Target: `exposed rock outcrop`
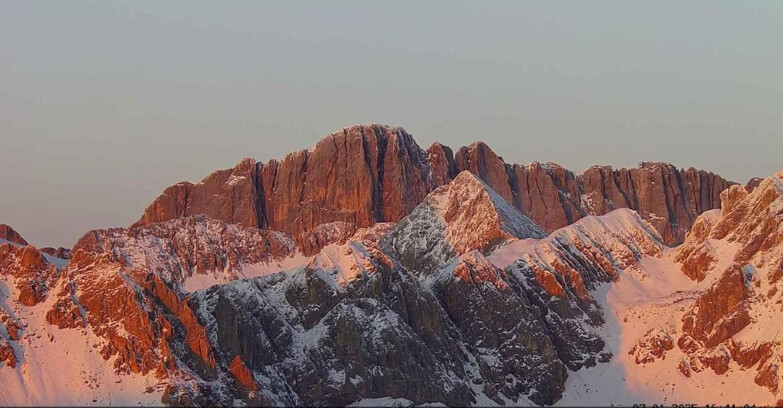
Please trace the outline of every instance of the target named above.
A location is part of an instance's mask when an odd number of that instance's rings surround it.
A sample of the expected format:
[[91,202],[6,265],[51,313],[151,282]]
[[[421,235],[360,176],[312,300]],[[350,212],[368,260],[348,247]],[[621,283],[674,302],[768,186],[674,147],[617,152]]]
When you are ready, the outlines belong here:
[[0,307],[0,370],[2,367],[2,363],[11,368],[15,368],[18,360],[19,360],[12,344],[14,342],[18,342],[23,328],[17,319],[10,315],[7,311]]
[[0,238],[20,245],[28,245],[28,242],[16,231],[10,226],[5,224],[0,224]]
[[[426,153],[419,147],[410,135],[401,128],[376,125],[348,127],[323,139],[314,148],[291,153],[280,161],[272,160],[266,163],[257,163],[251,159],[245,159],[234,168],[213,173],[197,184],[181,183],[169,188],[150,205],[136,226],[173,219],[179,217],[204,214],[209,217],[250,227],[268,228],[284,232],[295,237],[305,234],[313,234],[319,226],[336,222],[352,224],[354,229],[370,226],[377,222],[397,221],[409,213],[435,185],[431,177]],[[307,245],[327,243],[305,237],[298,242]],[[306,252],[312,252],[312,246],[306,246]]]
[[485,252],[509,240],[519,238],[543,238],[546,234],[529,219],[501,197],[486,184],[470,172],[465,171],[456,176],[450,183],[435,190],[408,216],[395,225],[392,229],[381,241],[381,248],[386,252],[396,257],[408,269],[419,272],[427,272],[452,258],[474,250]]
[[752,178],[746,183],[745,188],[748,193],[751,193],[764,179],[759,177],[756,177]]
[[119,228],[91,231],[79,240],[72,251],[75,259],[80,251],[86,254],[100,255],[123,267],[146,270],[160,276],[168,283],[188,291],[204,288],[213,284],[278,271],[284,267],[280,264],[292,260],[296,254],[294,244],[290,237],[280,232],[245,227],[200,215],[176,219],[169,222],[152,224],[128,229]]
[[673,165],[664,163],[641,163],[637,169],[614,169],[609,166],[594,166],[577,175],[557,164],[534,162],[528,165],[507,164],[484,143],[478,142],[458,150],[455,157],[451,160],[451,148],[437,143],[428,149],[430,164],[436,182],[442,183],[454,178],[459,172],[467,170],[477,175],[502,196],[549,233],[588,215],[602,215],[618,208],[629,208],[635,210],[654,226],[668,245],[680,244],[698,215],[705,211],[720,207],[719,193],[733,184],[715,174],[691,168],[678,170]]
[[[735,362],[744,370],[755,372],[754,381],[780,398],[783,346],[779,322],[783,271],[783,172],[779,172],[772,177],[765,179],[752,188],[735,185],[721,193],[722,209],[702,213],[674,257],[681,264],[683,273],[695,281],[707,281],[707,289],[696,292],[696,296],[680,318],[680,323],[669,335],[677,338],[676,346],[683,356],[678,368],[683,375],[691,377],[709,368],[717,375],[724,375]],[[646,363],[665,356],[671,348],[667,343],[663,349],[655,349],[636,362]],[[652,333],[639,340],[638,347],[656,343],[658,336]]]
[[[196,184],[183,182],[168,188],[146,209],[137,226],[188,216],[202,214],[231,223],[282,231],[294,237],[311,234],[319,226],[336,222],[352,224],[358,229],[379,222],[396,222],[406,216],[434,189],[451,181],[461,172],[466,170],[476,175],[506,200],[549,233],[588,215],[601,215],[617,208],[632,208],[652,224],[668,245],[680,243],[696,217],[703,212],[720,206],[719,193],[732,184],[715,174],[691,168],[684,170],[664,163],[642,163],[638,169],[613,169],[608,166],[594,166],[579,175],[553,163],[507,164],[484,143],[479,142],[454,150],[437,142],[424,152],[403,128],[378,125],[363,125],[346,128],[323,139],[314,148],[291,153],[282,159],[260,164],[246,158],[234,168],[215,172]],[[304,237],[296,243],[307,245],[305,252],[314,252],[313,242],[321,246],[329,244]]]
[[[529,197],[522,202],[522,208],[525,212],[525,203],[529,202],[532,220],[544,219],[542,226],[549,231],[562,227],[584,216],[605,214],[617,208],[629,208],[635,210],[657,230],[667,245],[674,245],[680,243],[698,215],[703,212],[720,206],[719,193],[732,184],[715,174],[693,169],[679,170],[670,164],[660,163],[643,163],[636,169],[614,169],[609,166],[593,166],[577,176],[557,165],[533,165],[513,168],[521,185],[519,197]],[[529,192],[536,190],[529,187],[532,180],[543,198]],[[561,208],[550,208],[559,203]]]
[[14,278],[18,292],[18,301],[25,306],[32,306],[40,302],[46,297],[49,290],[53,285],[58,276],[58,269],[45,258],[39,250],[32,246],[19,246],[8,243],[0,244],[0,276],[9,275]]

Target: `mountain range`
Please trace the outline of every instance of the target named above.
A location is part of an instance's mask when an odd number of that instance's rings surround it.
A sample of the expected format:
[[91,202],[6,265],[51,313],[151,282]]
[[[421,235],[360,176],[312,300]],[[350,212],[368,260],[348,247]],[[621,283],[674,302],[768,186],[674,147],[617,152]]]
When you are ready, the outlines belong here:
[[783,404],[780,369],[783,347],[779,321],[783,308],[783,172],[740,185],[709,172],[662,163],[644,163],[630,170],[597,165],[577,174],[553,163],[508,164],[481,141],[455,150],[437,142],[425,150],[403,128],[362,124],[331,134],[312,147],[263,164],[246,158],[233,168],[212,173],[198,183],[182,182],[165,189],[130,227],[89,231],[71,248],[35,248],[10,226],[0,225],[0,403],[6,405],[361,405],[598,405],[648,403]]

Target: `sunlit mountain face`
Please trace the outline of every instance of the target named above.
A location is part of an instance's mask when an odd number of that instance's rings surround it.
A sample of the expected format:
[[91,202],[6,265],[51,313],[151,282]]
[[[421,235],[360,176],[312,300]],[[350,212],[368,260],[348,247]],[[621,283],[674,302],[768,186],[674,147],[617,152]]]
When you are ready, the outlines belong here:
[[184,182],[168,187],[130,227],[88,231],[73,248],[38,248],[10,226],[0,225],[0,405],[398,405],[494,406],[599,405],[695,401],[767,405],[781,403],[781,338],[783,254],[783,172],[742,186],[709,172],[646,162],[629,170],[597,165],[577,174],[553,163],[509,164],[482,142],[452,150],[439,142],[424,150],[403,128],[361,124],[330,134],[313,147],[264,163],[245,158],[234,168],[216,171],[197,183]]

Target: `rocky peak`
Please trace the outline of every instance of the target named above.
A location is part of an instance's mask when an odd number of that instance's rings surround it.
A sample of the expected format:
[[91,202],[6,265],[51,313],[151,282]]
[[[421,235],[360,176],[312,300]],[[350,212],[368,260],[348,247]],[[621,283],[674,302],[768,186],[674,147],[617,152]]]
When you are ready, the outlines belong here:
[[424,151],[403,128],[383,125],[358,125],[345,128],[322,139],[311,149],[290,153],[282,159],[259,164],[247,158],[233,168],[215,172],[196,184],[184,182],[168,188],[148,207],[136,226],[201,214],[228,222],[253,227],[280,230],[296,238],[297,243],[309,245],[302,250],[313,253],[328,243],[306,236],[322,225],[337,222],[353,224],[356,229],[370,226],[377,222],[396,222],[408,215],[436,187],[450,183],[459,173],[466,170],[476,175],[508,202],[548,232],[564,227],[587,215],[602,215],[618,208],[631,208],[652,224],[668,245],[680,244],[698,214],[720,206],[719,193],[732,184],[718,175],[695,169],[678,169],[670,164],[645,162],[635,169],[614,169],[609,166],[594,166],[578,175],[553,163],[535,163],[526,166],[506,163],[486,143],[478,142],[454,150],[437,142]]
[[457,175],[457,169],[452,149],[435,141],[427,150],[428,157],[435,184],[439,186],[442,185],[447,184]]
[[469,171],[463,171],[449,184],[435,190],[425,199],[425,203],[440,213],[447,225],[447,239],[453,244],[456,251],[461,254],[473,249],[486,250],[497,244],[497,239],[530,238],[539,238],[547,236],[541,229],[504,199],[486,183]]
[[485,183],[468,171],[464,171],[447,185],[437,188],[426,197],[423,203],[416,207],[410,215],[399,222],[381,241],[381,247],[395,254],[405,266],[417,271],[428,271],[433,267],[455,256],[461,255],[472,250],[487,251],[509,240],[521,238],[541,238],[546,235],[539,227],[496,193]]
[[513,198],[511,188],[504,161],[485,143],[478,141],[468,146],[460,148],[455,155],[455,162],[459,171],[468,171],[482,179],[494,190],[507,201],[513,203]]
[[710,212],[701,215],[683,245],[678,250],[676,259],[682,263],[682,269],[685,274],[697,280],[704,279],[709,271],[719,263],[715,248],[716,243],[730,242],[739,247],[732,260],[742,265],[752,261],[762,264],[779,262],[780,255],[780,244],[783,240],[783,171],[760,182],[751,192],[739,185],[734,185],[721,193],[722,205],[720,212]]
[[28,245],[28,242],[17,232],[10,226],[5,224],[0,224],[0,239],[8,241],[21,245]]
[[9,241],[4,243],[0,242],[0,278],[13,277],[18,295],[18,301],[25,306],[32,306],[42,301],[45,297],[59,275],[57,266],[48,261],[46,257],[37,249],[31,245],[22,246],[14,242]]
[[[290,153],[281,160],[258,163],[251,159],[245,159],[232,169],[216,171],[197,184],[181,183],[169,188],[150,205],[135,226],[164,221],[180,217],[203,214],[213,218],[250,227],[275,229],[296,237],[312,232],[321,225],[337,222],[353,224],[352,229],[367,227],[377,222],[395,222],[407,215],[434,187],[427,155],[403,128],[383,125],[360,125],[345,128],[322,139],[313,148]],[[312,243],[322,246],[328,243],[305,236],[296,241],[309,246],[303,248],[309,253],[321,248],[311,248]]]

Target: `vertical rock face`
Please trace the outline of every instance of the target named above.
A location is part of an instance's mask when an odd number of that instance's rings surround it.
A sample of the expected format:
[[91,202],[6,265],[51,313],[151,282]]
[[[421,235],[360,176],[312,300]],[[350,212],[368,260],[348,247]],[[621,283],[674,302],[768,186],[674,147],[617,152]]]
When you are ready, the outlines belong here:
[[314,148],[291,153],[280,161],[272,160],[266,163],[257,163],[250,159],[245,159],[232,169],[216,171],[197,184],[183,182],[169,188],[150,205],[135,226],[144,225],[180,217],[203,214],[209,217],[246,226],[275,229],[296,236],[313,231],[320,225],[336,222],[353,223],[355,228],[367,227],[377,222],[397,221],[409,213],[436,186],[431,176],[427,155],[403,128],[377,125],[348,127],[323,139]]
[[259,226],[256,203],[258,194],[256,189],[257,167],[254,159],[244,159],[232,169],[220,170],[211,174],[197,184],[183,182],[168,188],[147,208],[141,220],[133,226],[144,225],[192,215],[203,215],[228,222],[254,227]]
[[460,148],[455,155],[455,160],[456,166],[459,172],[466,170],[477,176],[486,182],[492,189],[509,202],[513,202],[511,187],[505,165],[502,159],[495,154],[484,142],[476,142],[468,146]]
[[0,239],[1,239],[22,245],[28,245],[28,242],[17,232],[13,228],[8,225],[4,224],[0,224]]
[[[430,191],[453,180],[461,172],[467,170],[481,179],[502,197],[548,232],[564,227],[587,215],[603,215],[617,208],[633,208],[657,229],[668,245],[679,244],[698,215],[705,211],[720,207],[719,193],[732,184],[719,176],[692,168],[685,170],[663,163],[643,163],[637,169],[614,169],[609,166],[594,166],[579,175],[553,163],[507,164],[486,144],[479,142],[454,150],[437,142],[424,151],[403,128],[380,125],[363,125],[346,128],[323,139],[312,149],[291,153],[281,160],[259,163],[247,158],[231,169],[217,171],[196,184],[184,182],[168,188],[146,210],[136,226],[197,214],[247,226],[280,230],[294,237],[309,234],[322,225],[337,222],[353,224],[355,228],[367,227],[377,222],[396,222],[408,215]],[[312,244],[313,239],[303,238],[297,242]]]
[[[681,243],[696,217],[703,212],[720,206],[719,193],[732,184],[716,175],[695,169],[679,170],[669,164],[661,163],[642,163],[639,168],[614,170],[608,166],[594,166],[577,176],[577,192],[581,199],[576,211],[578,217],[586,214],[601,215],[618,208],[630,208],[636,210],[661,234],[666,244],[673,245]],[[573,190],[564,192],[564,195],[573,197]]]
[[439,186],[447,184],[457,175],[456,165],[453,152],[449,147],[436,142],[431,147],[427,149],[428,157],[435,184]]
[[409,213],[434,186],[430,173],[426,154],[416,143],[410,135],[401,128],[374,125],[350,127],[333,134],[320,141],[312,150],[290,154],[280,162],[272,161],[262,167],[261,176],[266,226],[295,235],[305,231],[310,231],[321,224],[337,221],[354,223],[358,227],[367,227],[376,222],[397,221]]
[[516,165],[512,166],[513,178],[516,182],[516,206],[542,227],[545,231],[550,232],[567,225],[581,218],[582,213],[578,199],[577,186],[572,174],[552,164],[543,164],[535,162],[526,166]]

